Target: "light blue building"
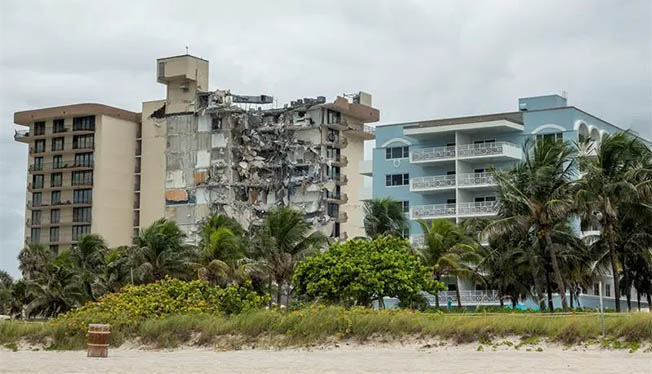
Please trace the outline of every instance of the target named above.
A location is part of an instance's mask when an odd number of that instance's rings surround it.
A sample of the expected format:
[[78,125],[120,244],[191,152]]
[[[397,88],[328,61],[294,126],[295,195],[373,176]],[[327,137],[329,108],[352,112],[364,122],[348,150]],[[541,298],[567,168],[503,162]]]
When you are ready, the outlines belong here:
[[[373,150],[373,180],[372,195],[374,199],[389,197],[402,203],[410,224],[409,239],[416,245],[422,244],[423,236],[416,220],[446,218],[459,222],[470,217],[491,217],[497,214],[495,183],[489,167],[508,168],[523,159],[523,144],[527,139],[550,138],[577,141],[580,136],[598,144],[605,135],[622,130],[614,125],[568,104],[566,98],[558,95],[550,95],[518,99],[518,110],[512,112],[382,125],[376,126],[376,146]],[[449,292],[443,295],[450,298],[458,286],[464,305],[498,304],[497,294],[480,290],[477,286],[462,280],[449,279]],[[597,307],[597,280],[595,288],[579,301],[582,306]],[[603,294],[608,297],[613,291],[613,280],[606,276],[603,283]],[[613,299],[606,301],[605,307],[613,307]],[[585,231],[584,235],[593,234]]]

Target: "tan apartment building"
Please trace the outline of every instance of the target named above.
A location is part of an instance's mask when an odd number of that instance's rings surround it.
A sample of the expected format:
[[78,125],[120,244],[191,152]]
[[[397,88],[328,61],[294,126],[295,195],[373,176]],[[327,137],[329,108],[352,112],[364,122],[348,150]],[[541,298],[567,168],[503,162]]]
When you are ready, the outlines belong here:
[[267,95],[248,96],[232,94],[229,90],[210,91],[208,85],[208,61],[188,55],[157,59],[157,81],[166,85],[166,98],[142,103],[142,114],[98,104],[80,104],[18,112],[14,116],[14,122],[29,129],[16,132],[15,140],[29,144],[28,179],[25,236],[26,241],[43,243],[55,251],[71,246],[85,233],[101,234],[111,246],[129,244],[137,231],[163,217],[176,221],[192,241],[196,241],[199,226],[210,214],[221,213],[235,218],[246,228],[259,225],[267,211],[276,207],[289,206],[304,212],[317,229],[336,240],[365,235],[362,221],[363,177],[358,169],[363,156],[364,141],[374,139],[373,129],[365,124],[379,120],[379,111],[372,107],[371,95],[362,92],[329,102],[322,96],[298,99],[279,108]]
[[137,205],[137,179],[138,166],[137,145],[140,128],[140,114],[99,104],[77,104],[72,105],[17,112],[14,116],[14,123],[28,127],[15,133],[15,140],[29,145],[25,238],[26,242],[42,243],[55,252],[73,245],[83,235],[89,233],[100,233],[112,247],[131,243],[134,221],[139,216],[134,209]]

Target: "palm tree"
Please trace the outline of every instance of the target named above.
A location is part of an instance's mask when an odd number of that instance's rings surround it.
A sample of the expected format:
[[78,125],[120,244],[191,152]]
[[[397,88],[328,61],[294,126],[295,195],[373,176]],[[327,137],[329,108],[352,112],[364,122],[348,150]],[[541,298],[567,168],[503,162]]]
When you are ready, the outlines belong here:
[[576,200],[584,224],[601,228],[601,235],[592,245],[602,249],[608,256],[614,283],[614,298],[617,311],[621,311],[619,279],[621,275],[620,269],[622,265],[618,258],[622,256],[623,245],[619,244],[626,240],[618,230],[619,222],[625,213],[626,207],[630,208],[637,205],[644,209],[650,209],[650,195],[652,195],[652,154],[642,141],[627,132],[620,132],[607,137],[596,149],[596,157],[592,157],[591,152],[579,155],[584,175],[577,183]]
[[300,212],[287,207],[283,207],[268,212],[262,225],[256,235],[255,239],[259,254],[263,261],[260,262],[261,268],[268,274],[270,282],[270,299],[271,297],[271,279],[275,281],[278,287],[277,298],[277,305],[281,306],[282,289],[287,286],[287,298],[286,305],[290,307],[291,292],[290,280],[297,264],[307,256],[318,251],[328,240],[320,231],[315,231],[311,224],[307,221],[304,214]]
[[101,296],[107,292],[101,280],[101,276],[105,271],[106,264],[105,257],[108,251],[107,245],[102,237],[96,234],[89,234],[81,237],[78,243],[69,250],[69,256],[75,269],[79,276],[83,287],[88,296],[92,300],[96,300]]
[[558,244],[553,242],[552,234],[558,224],[568,221],[573,211],[573,201],[571,197],[571,182],[575,179],[574,168],[574,160],[575,150],[570,144],[551,140],[544,140],[533,143],[528,141],[524,146],[525,160],[512,170],[495,174],[498,187],[498,194],[500,201],[499,219],[491,223],[485,231],[491,235],[502,234],[510,231],[519,232],[524,236],[533,233],[537,239],[542,241],[548,254],[561,299],[563,310],[568,311],[565,288],[558,256]]
[[[475,240],[466,234],[463,228],[446,219],[436,219],[428,223],[422,219],[418,221],[424,235],[424,247],[414,249],[422,258],[425,264],[433,268],[433,277],[440,282],[442,277],[447,275],[456,277],[456,287],[458,306],[462,307],[459,289],[459,278],[473,278],[476,273],[472,264],[477,264],[480,260]],[[436,293],[435,298],[437,307],[439,307],[439,297]]]
[[75,265],[68,251],[65,251],[46,264],[43,270],[36,275],[36,277],[27,281],[27,293],[30,299],[29,303],[26,307],[26,316],[31,317],[37,316],[48,317],[55,316],[83,304],[87,297],[81,278],[74,270]]
[[4,270],[0,270],[0,314],[8,314],[11,307],[12,295],[12,289],[14,282],[13,278]]
[[184,244],[186,236],[174,221],[169,221],[165,219],[160,219],[145,229],[134,239],[134,245],[132,249],[132,264],[134,271],[134,276],[141,282],[145,283],[160,280],[167,276],[181,278],[189,278],[189,270],[196,254],[191,246]]
[[21,270],[24,279],[29,280],[33,278],[44,269],[45,265],[54,258],[54,253],[41,244],[35,243],[30,243],[21,250],[18,256],[19,264],[19,269]]
[[364,226],[367,236],[374,238],[383,235],[388,235],[403,236],[408,227],[406,217],[401,203],[390,198],[384,198],[382,199],[375,199],[370,201],[366,201],[364,207]]
[[252,270],[251,263],[245,257],[245,251],[246,247],[244,231],[239,223],[232,218],[219,214],[210,217],[202,226],[200,248],[201,252],[198,272],[199,278],[223,285],[235,283],[241,283],[249,278],[249,274]]

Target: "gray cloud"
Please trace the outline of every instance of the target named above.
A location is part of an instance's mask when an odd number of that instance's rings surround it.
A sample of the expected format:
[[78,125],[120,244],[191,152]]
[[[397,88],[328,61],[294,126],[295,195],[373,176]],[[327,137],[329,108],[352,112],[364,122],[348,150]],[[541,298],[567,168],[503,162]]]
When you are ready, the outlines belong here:
[[0,114],[5,122],[0,128],[0,268],[7,268],[17,275],[15,257],[21,245],[23,229],[26,146],[13,142],[12,116],[15,111],[80,102],[100,102],[139,112],[141,102],[164,97],[164,87],[155,82],[155,58],[183,53],[187,44],[191,53],[210,60],[211,88],[228,88],[244,94],[268,93],[277,97],[280,104],[297,97],[323,95],[332,98],[338,94],[360,90],[371,92],[384,122],[391,122],[514,110],[518,97],[569,91],[570,103],[625,128],[631,127],[650,139],[652,130],[652,3],[646,0],[622,2],[586,1],[511,2],[503,1],[398,2],[392,1],[318,2],[295,1],[277,2],[209,2],[123,1],[101,2],[73,1],[1,1],[0,6]]

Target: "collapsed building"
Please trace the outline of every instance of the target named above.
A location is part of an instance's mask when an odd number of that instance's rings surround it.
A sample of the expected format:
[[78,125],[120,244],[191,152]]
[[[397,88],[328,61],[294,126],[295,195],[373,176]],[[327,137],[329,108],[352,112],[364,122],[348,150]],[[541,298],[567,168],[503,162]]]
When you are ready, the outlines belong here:
[[374,130],[365,124],[379,121],[379,111],[372,107],[371,95],[361,92],[327,102],[325,97],[301,98],[280,107],[274,107],[272,97],[266,95],[246,96],[233,94],[228,90],[208,91],[208,61],[187,55],[158,59],[158,82],[167,84],[167,99],[143,103],[142,124],[142,172],[137,183],[140,187],[140,222],[147,224],[162,216],[176,221],[192,241],[196,241],[200,224],[210,215],[220,213],[234,218],[247,229],[261,224],[266,212],[277,207],[287,206],[302,211],[315,228],[338,241],[364,235],[361,194],[364,176],[360,175],[359,164],[363,159],[364,141],[374,139]]

